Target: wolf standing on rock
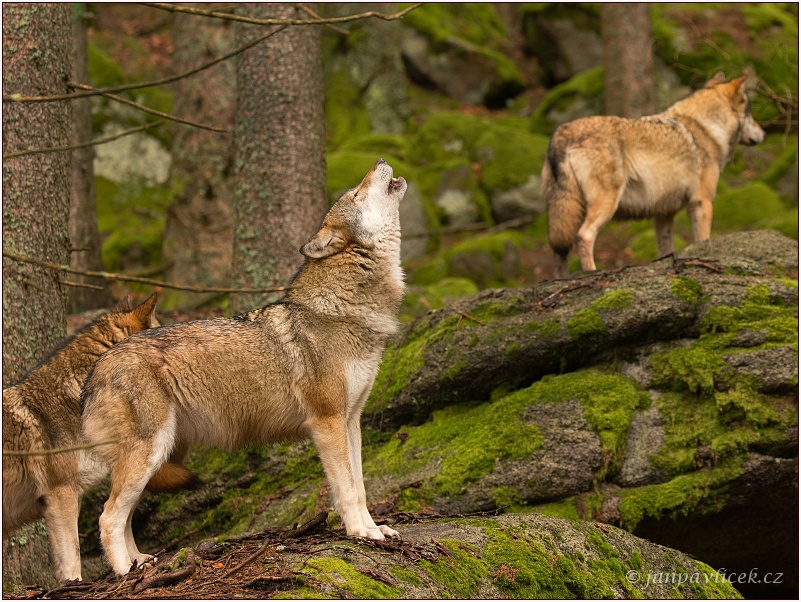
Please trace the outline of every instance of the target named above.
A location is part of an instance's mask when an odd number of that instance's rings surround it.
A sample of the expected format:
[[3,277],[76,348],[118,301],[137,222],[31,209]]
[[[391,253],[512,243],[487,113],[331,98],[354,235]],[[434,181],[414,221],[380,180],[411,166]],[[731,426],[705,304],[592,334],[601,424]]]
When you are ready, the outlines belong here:
[[[3,390],[3,448],[5,452],[36,452],[75,447],[84,443],[81,426],[80,394],[82,385],[95,361],[111,347],[133,333],[159,325],[155,318],[156,294],[132,310],[129,296],[122,300],[115,309],[97,319],[66,340],[17,384]],[[57,580],[61,581],[81,579],[81,569],[78,532],[78,519],[81,496],[98,478],[90,450],[80,450],[72,452],[43,455],[3,456],[3,507],[2,530],[4,539],[26,523],[44,517],[50,541]]]
[[331,207],[318,232],[299,250],[306,258],[283,300],[238,316],[174,324],[132,337],[107,353],[94,367],[83,391],[85,433],[92,442],[118,438],[119,443],[97,448],[111,474],[111,492],[100,519],[101,541],[108,561],[117,574],[126,574],[134,561],[139,565],[151,557],[138,551],[131,529],[131,516],[149,479],[167,463],[179,463],[195,442],[227,448],[309,438],[314,441],[332,491],[334,504],[349,535],[378,539],[399,534],[386,526],[377,526],[368,512],[362,474],[360,414],[375,379],[387,339],[396,331],[404,287],[400,258],[399,204],[408,186],[403,178],[393,178],[393,169],[382,159],[378,161],[357,187],[347,192]]
[[558,126],[551,139],[542,173],[542,192],[547,204],[550,243],[557,256],[556,277],[568,276],[567,255],[575,242],[583,270],[595,270],[594,246],[598,231],[612,219],[654,218],[659,256],[665,256],[674,253],[672,226],[675,214],[686,206],[691,221],[694,243],[708,239],[711,233],[712,205],[720,173],[733,154],[738,142],[749,145],[761,142],[766,134],[750,115],[751,105],[745,90],[746,75],[728,82],[720,72],[702,88],[659,114],[635,120],[609,116],[583,118]]

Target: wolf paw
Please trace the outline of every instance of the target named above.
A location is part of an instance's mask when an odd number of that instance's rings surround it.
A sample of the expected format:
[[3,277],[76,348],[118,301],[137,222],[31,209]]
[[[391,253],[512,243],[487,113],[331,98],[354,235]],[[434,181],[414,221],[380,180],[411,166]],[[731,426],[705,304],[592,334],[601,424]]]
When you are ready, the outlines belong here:
[[396,531],[384,525],[379,525],[378,528],[384,536],[389,537],[396,538],[400,538],[400,534]]

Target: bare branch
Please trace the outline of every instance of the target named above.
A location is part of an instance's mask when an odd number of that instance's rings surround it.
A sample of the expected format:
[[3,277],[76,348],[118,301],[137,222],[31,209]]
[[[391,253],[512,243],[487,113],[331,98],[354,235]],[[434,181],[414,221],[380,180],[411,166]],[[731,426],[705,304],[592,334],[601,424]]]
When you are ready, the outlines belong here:
[[72,281],[64,280],[59,279],[59,283],[69,286],[79,288],[85,288],[95,290],[104,291],[106,287],[91,284]]
[[226,129],[195,123],[151,108],[122,97],[102,91],[86,84],[71,82],[67,82],[67,86],[71,88],[97,92],[103,96],[113,100],[136,108],[146,113],[154,115],[179,123],[206,130],[223,133],[229,133]]
[[340,17],[305,19],[256,19],[223,12],[205,10],[191,7],[181,6],[165,3],[142,3],[147,6],[158,9],[173,12],[180,12],[193,15],[225,19],[257,25],[280,25],[287,26],[320,25],[351,22],[373,17],[388,21],[400,19],[413,10],[419,7],[424,3],[417,3],[394,14],[388,14],[372,11]]
[[241,289],[234,288],[198,287],[174,284],[149,278],[130,276],[102,271],[94,271],[84,270],[32,258],[12,252],[3,251],[3,256],[22,262],[71,273],[102,278],[109,280],[132,282],[165,288],[201,293],[248,293],[282,292],[288,290],[292,287],[256,288],[252,289],[245,288]]
[[68,146],[33,149],[29,149],[8,153],[3,155],[3,160],[10,158],[34,154],[65,151],[70,151],[75,149],[107,143],[128,135],[149,129],[155,127],[164,123],[164,119],[154,122],[126,130],[115,135],[104,138],[97,139],[87,142]]
[[262,36],[235,50],[198,67],[177,75],[150,81],[97,89],[93,91],[79,92],[62,95],[27,97],[17,94],[6,95],[2,97],[3,102],[22,102],[26,103],[68,100],[144,88],[165,85],[194,75],[246,51],[286,28],[283,26]]
[[33,450],[27,451],[7,450],[3,450],[3,456],[23,457],[51,455],[89,449],[105,445],[113,444],[119,442],[119,439],[112,439],[95,443],[87,444],[64,448],[58,448],[46,450]]

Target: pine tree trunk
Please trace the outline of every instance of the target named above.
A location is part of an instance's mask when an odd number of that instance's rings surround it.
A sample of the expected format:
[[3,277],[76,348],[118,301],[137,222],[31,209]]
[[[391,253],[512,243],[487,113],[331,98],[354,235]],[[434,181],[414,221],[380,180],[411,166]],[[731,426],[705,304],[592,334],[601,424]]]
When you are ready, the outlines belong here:
[[647,3],[602,3],[601,8],[601,21],[603,44],[604,81],[605,89],[605,114],[633,118],[651,114],[656,111],[655,102],[653,43],[651,31],[651,5]]
[[[91,271],[102,271],[101,248],[97,211],[93,164],[95,152],[92,146],[72,150],[72,192],[69,216],[70,254],[70,267]],[[87,34],[88,4],[76,2],[73,6],[72,33],[73,37],[72,68],[72,80],[78,83],[88,83]],[[90,97],[72,101],[73,125],[72,135],[74,145],[92,140],[92,106]],[[88,288],[72,287],[69,291],[70,312],[74,313],[87,309],[95,309],[111,305],[113,299],[107,290],[100,291]],[[104,279],[71,274],[70,280],[97,286],[106,286]]]
[[[172,181],[177,196],[168,211],[164,241],[166,280],[182,284],[211,287],[227,287],[230,281],[233,223],[233,135],[236,81],[236,69],[233,61],[226,61],[196,77],[181,79],[174,87],[173,113],[193,121],[226,129],[229,133],[219,133],[174,123],[172,134]],[[178,13],[175,17],[173,32],[173,61],[175,73],[188,70],[232,50],[233,33],[230,21],[203,18]],[[168,303],[168,296],[180,304],[196,305],[213,296],[190,293],[181,295],[168,291],[163,302]],[[214,10],[215,5],[203,4],[202,8]]]
[[[238,63],[237,111],[235,129],[236,167],[236,221],[233,246],[233,285],[239,287],[269,287],[286,285],[301,264],[303,259],[298,250],[314,233],[326,211],[325,130],[320,38],[319,27],[295,26],[284,30],[240,56]],[[306,14],[293,4],[265,3],[240,5],[242,15],[259,18],[307,18]],[[231,296],[231,313],[237,313],[264,305],[276,296],[267,294],[237,294]],[[237,45],[265,34],[265,28],[237,24]]]
[[[10,158],[3,160],[3,249],[62,264],[69,262],[68,218],[70,202],[70,153],[61,151]],[[3,93],[27,96],[63,94],[68,92],[65,82],[69,76],[71,44],[70,4],[40,3],[3,3]],[[3,259],[3,385],[12,384],[58,343],[65,335],[67,301],[58,273],[31,265]],[[29,149],[70,145],[71,103],[62,101],[39,103],[3,102],[3,153]],[[11,583],[53,583],[47,540],[39,522],[3,545],[3,587]]]

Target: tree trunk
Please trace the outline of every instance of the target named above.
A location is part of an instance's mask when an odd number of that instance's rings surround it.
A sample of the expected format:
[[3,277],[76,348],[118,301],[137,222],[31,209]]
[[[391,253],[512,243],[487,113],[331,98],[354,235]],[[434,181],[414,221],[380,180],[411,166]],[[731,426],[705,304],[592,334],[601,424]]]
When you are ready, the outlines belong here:
[[[3,163],[3,249],[61,264],[69,262],[68,218],[70,202],[70,153],[54,152],[5,159]],[[27,96],[63,94],[68,92],[65,82],[70,73],[71,5],[50,3],[3,3],[3,93]],[[66,296],[59,282],[60,275],[54,271],[3,259],[3,386],[14,383],[65,336],[66,316]],[[31,148],[66,146],[70,144],[71,104],[64,101],[40,103],[3,102],[3,147],[5,153]],[[4,542],[3,557],[4,586],[11,580],[28,583],[52,581],[47,540],[42,534],[41,524],[34,524],[20,536]]]
[[605,114],[633,118],[651,114],[656,111],[655,102],[653,43],[651,31],[650,3],[602,3],[601,8],[601,21],[603,44],[604,81],[605,89]]
[[[287,28],[239,57],[235,134],[236,160],[236,218],[233,247],[233,285],[239,287],[269,287],[286,285],[303,261],[298,248],[313,235],[326,211],[325,126],[319,27],[295,26]],[[243,15],[259,18],[303,18],[307,15],[293,4],[265,3],[240,5]],[[237,313],[267,304],[274,297],[268,294],[236,294],[231,296],[231,313]],[[265,33],[265,28],[237,24],[237,46]]]
[[[199,76],[180,80],[174,87],[173,113],[193,121],[226,129],[228,133],[219,133],[174,123],[172,134],[172,183],[177,195],[167,214],[164,241],[164,255],[167,280],[181,284],[216,287],[228,286],[230,279],[233,221],[233,134],[236,80],[235,64],[231,61],[225,61]],[[185,71],[231,51],[233,31],[229,21],[205,18],[177,13],[173,29],[173,65],[175,73]],[[197,305],[212,296],[192,293],[178,294],[170,290],[162,302],[169,305],[171,297],[181,304]],[[203,4],[203,8],[214,9],[214,5]]]
[[[98,223],[93,165],[95,152],[92,146],[72,150],[72,190],[69,216],[70,254],[70,266],[77,269],[96,271],[102,271],[101,246]],[[72,31],[73,39],[72,64],[72,80],[78,83],[88,83],[87,35],[88,5],[84,3],[75,3],[73,7]],[[69,291],[69,304],[71,313],[109,306],[112,302],[110,293],[106,290],[100,291],[88,288],[72,287]],[[73,118],[72,139],[75,145],[92,140],[92,106],[90,97],[72,101]],[[72,274],[69,280],[103,287],[107,283],[101,278],[95,278]]]

